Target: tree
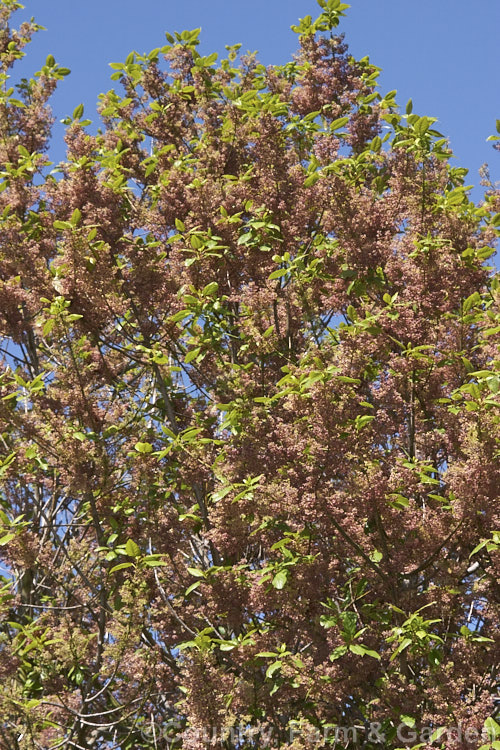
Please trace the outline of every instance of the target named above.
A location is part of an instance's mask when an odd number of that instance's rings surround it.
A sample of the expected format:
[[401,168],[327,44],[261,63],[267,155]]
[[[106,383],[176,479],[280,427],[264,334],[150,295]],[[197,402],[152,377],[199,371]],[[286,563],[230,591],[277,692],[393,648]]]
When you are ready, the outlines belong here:
[[499,277],[487,263],[500,226],[500,196],[492,186],[479,206],[468,199],[464,169],[450,166],[450,146],[428,117],[398,110],[394,96],[376,91],[377,70],[368,59],[354,60],[335,29],[346,7],[337,0],[319,0],[319,19],[303,18],[296,28],[300,49],[293,62],[267,68],[232,46],[222,61],[197,52],[199,29],[168,35],[166,45],[112,66],[120,88],[100,96],[101,133],[90,135],[81,105],[67,121],[67,161],[53,169],[46,155],[51,119],[47,101],[58,80],[68,73],[50,57],[35,77],[8,89],[9,71],[37,26],[33,22],[13,31],[8,21],[19,3],[1,0],[1,76],[0,295],[1,549],[0,743],[3,748],[199,748],[213,735],[214,747],[321,747],[340,739],[352,748],[427,743],[432,731],[438,747],[465,747],[447,729],[470,730],[471,747],[489,743],[472,733],[498,731],[499,563]]

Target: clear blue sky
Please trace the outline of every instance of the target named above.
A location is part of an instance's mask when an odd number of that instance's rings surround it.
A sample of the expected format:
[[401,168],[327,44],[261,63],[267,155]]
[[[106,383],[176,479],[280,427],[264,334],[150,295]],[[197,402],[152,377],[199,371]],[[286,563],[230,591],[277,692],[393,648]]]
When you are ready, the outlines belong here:
[[[488,161],[493,179],[500,179],[500,154],[495,153],[485,139],[495,131],[495,120],[500,117],[500,0],[419,0],[351,0],[351,6],[339,30],[344,31],[352,53],[357,57],[369,55],[372,62],[382,68],[381,90],[397,89],[401,107],[411,96],[416,113],[438,117],[440,131],[449,138],[457,158],[455,162],[470,169],[468,183],[479,185],[478,167]],[[259,50],[259,59],[266,64],[286,62],[296,48],[297,39],[289,27],[305,14],[318,15],[319,9],[314,0],[117,0],[25,0],[25,15],[32,16],[48,30],[38,34],[23,65],[23,74],[37,70],[50,52],[62,66],[71,68],[72,74],[62,83],[52,103],[58,120],[71,113],[80,102],[85,103],[85,115],[96,121],[95,106],[98,94],[111,88],[109,62],[123,61],[132,48],[142,53],[165,43],[164,32],[202,27],[201,50],[206,54],[215,51],[225,53],[224,45],[241,42],[243,50]],[[58,125],[54,132],[53,159],[63,158],[62,127]],[[480,189],[472,195],[479,197]]]

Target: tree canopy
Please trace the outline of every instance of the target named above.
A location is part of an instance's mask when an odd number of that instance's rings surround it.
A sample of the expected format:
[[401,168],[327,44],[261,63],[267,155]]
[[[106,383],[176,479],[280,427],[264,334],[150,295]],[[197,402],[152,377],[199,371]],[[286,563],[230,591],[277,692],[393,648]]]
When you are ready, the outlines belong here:
[[450,146],[431,118],[398,108],[394,93],[377,91],[378,69],[366,58],[354,60],[336,28],[347,6],[336,0],[318,0],[321,14],[296,25],[299,49],[292,62],[266,67],[234,45],[223,59],[198,54],[199,29],[166,35],[166,45],[112,65],[115,88],[100,96],[101,131],[91,134],[81,105],[66,122],[67,159],[59,166],[49,163],[50,94],[68,72],[49,55],[40,72],[11,86],[9,75],[37,27],[34,21],[13,29],[10,16],[19,3],[0,0],[0,555],[0,746],[7,750],[204,748],[319,748],[340,742],[347,747],[498,747],[500,617],[499,278],[491,263],[500,220],[500,193],[490,183],[479,205],[469,200],[465,169],[450,165]]

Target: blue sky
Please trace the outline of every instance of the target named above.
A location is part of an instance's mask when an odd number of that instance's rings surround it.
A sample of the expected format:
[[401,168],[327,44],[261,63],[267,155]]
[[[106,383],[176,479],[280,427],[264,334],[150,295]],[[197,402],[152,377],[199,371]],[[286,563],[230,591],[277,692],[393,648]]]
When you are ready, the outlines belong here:
[[[415,112],[437,117],[439,130],[450,139],[456,158],[455,164],[470,168],[468,184],[479,185],[478,168],[485,162],[489,163],[492,177],[500,180],[500,157],[485,139],[495,131],[495,120],[500,117],[500,0],[478,0],[474,3],[463,0],[351,0],[351,7],[341,25],[352,53],[357,57],[369,55],[372,62],[383,69],[380,81],[382,91],[397,90],[401,107],[412,97]],[[57,120],[71,113],[80,102],[85,103],[85,115],[96,121],[95,106],[98,94],[111,88],[109,62],[123,61],[132,48],[143,53],[166,42],[164,32],[202,27],[201,50],[206,54],[215,51],[225,53],[224,45],[241,42],[243,50],[259,50],[259,59],[266,64],[282,63],[291,58],[298,40],[289,27],[305,14],[318,15],[319,9],[315,0],[143,0],[84,0],[25,0],[25,15],[32,16],[48,30],[38,34],[23,65],[23,76],[39,68],[50,52],[62,66],[71,68],[72,74],[62,83],[52,103]],[[56,159],[63,158],[63,126],[55,126],[52,156]],[[476,189],[473,194],[478,199],[482,190]]]

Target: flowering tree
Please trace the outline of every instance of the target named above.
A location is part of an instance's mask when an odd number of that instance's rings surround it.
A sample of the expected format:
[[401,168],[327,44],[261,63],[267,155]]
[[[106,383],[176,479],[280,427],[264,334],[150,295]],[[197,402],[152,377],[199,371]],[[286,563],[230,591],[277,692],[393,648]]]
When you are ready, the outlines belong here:
[[464,169],[450,166],[451,150],[428,117],[397,110],[393,92],[381,97],[376,88],[378,70],[365,58],[356,62],[334,30],[346,7],[337,0],[318,0],[322,14],[295,27],[300,47],[293,62],[268,68],[230,46],[226,60],[197,53],[199,29],[169,36],[166,46],[112,65],[120,90],[101,95],[102,132],[90,136],[81,105],[67,122],[67,161],[51,171],[46,153],[51,121],[47,100],[65,71],[50,56],[35,77],[9,89],[9,72],[37,25],[11,29],[9,19],[18,2],[0,1],[1,94],[0,299],[1,538],[0,743],[1,748],[202,748],[209,733],[215,747],[321,747],[345,729],[345,745],[371,747],[382,737],[388,748],[417,744],[416,733],[428,728],[424,743],[463,747],[444,731],[451,726],[469,730],[473,747],[494,739],[499,647],[499,284],[488,262],[500,223],[500,196],[491,187],[480,206],[468,200]]

